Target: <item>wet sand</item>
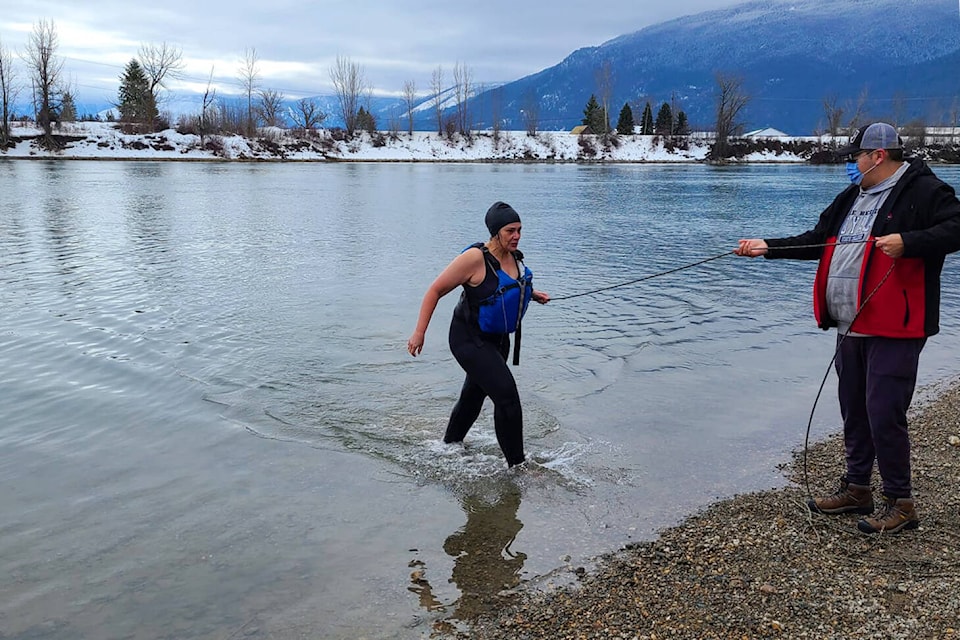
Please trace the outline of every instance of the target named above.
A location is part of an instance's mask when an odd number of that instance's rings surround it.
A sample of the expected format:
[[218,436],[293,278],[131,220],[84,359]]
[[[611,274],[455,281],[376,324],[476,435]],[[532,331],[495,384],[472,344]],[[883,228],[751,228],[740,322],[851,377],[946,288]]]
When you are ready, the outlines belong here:
[[[594,571],[575,571],[573,584],[503,594],[503,606],[495,613],[479,619],[468,632],[437,625],[435,636],[461,638],[562,639],[763,638],[960,638],[960,445],[960,382],[954,380],[930,400],[916,401],[911,416],[914,495],[922,525],[917,530],[869,537],[856,531],[857,515],[828,516],[811,514],[805,506],[808,496],[833,491],[843,470],[842,444],[838,435],[811,446],[806,455],[806,484],[802,450],[784,471],[791,483],[788,487],[732,497],[664,531],[654,541],[635,544],[605,558]],[[879,477],[874,476],[874,493],[879,501]]]

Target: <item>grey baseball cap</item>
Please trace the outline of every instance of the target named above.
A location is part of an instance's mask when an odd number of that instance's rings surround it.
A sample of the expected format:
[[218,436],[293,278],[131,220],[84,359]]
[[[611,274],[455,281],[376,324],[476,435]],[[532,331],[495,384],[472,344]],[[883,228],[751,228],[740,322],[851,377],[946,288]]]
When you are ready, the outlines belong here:
[[878,122],[860,128],[853,135],[849,144],[837,150],[835,154],[843,156],[853,154],[862,150],[889,149],[900,149],[903,145],[902,140],[893,126],[882,122]]

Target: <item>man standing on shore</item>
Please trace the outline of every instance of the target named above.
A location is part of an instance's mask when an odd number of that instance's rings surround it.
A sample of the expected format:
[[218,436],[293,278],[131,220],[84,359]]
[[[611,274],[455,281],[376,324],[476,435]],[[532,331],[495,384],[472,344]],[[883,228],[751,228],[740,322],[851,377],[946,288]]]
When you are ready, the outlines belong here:
[[740,239],[736,255],[820,260],[814,283],[814,313],[820,328],[838,327],[836,366],[845,448],[846,472],[836,493],[807,501],[810,510],[825,514],[856,513],[866,515],[875,511],[870,481],[875,461],[882,481],[882,504],[874,514],[857,522],[863,533],[894,532],[920,525],[912,494],[907,413],[915,388],[919,356],[927,338],[939,332],[940,275],[945,255],[960,249],[960,204],[953,188],[938,179],[921,159],[904,160],[902,142],[893,126],[880,122],[861,128],[838,154],[847,157],[847,174],[853,184],[842,191],[821,214],[815,228],[800,235],[776,239]]

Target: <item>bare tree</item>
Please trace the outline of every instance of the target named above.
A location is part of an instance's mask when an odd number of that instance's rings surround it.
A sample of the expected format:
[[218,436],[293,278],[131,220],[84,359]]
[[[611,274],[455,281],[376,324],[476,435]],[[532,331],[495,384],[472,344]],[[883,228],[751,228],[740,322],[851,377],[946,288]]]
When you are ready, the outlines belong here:
[[11,110],[20,90],[16,84],[16,76],[11,52],[0,41],[0,150],[6,149],[10,142],[10,126]]
[[283,105],[284,97],[282,93],[276,90],[270,89],[264,89],[259,92],[259,102],[257,106],[257,113],[264,125],[268,127],[283,127],[285,123],[283,115]]
[[293,117],[297,125],[306,130],[313,129],[319,127],[326,118],[327,114],[321,111],[319,103],[313,98],[302,98],[296,104],[296,108]]
[[731,135],[735,135],[742,126],[738,119],[741,112],[750,100],[743,87],[743,81],[741,77],[718,72],[716,78],[718,90],[715,133],[715,139],[711,154],[714,160],[718,161],[727,157],[729,148],[728,140]]
[[906,102],[907,98],[903,91],[899,90],[894,93],[892,98],[891,105],[892,112],[891,116],[892,120],[891,124],[895,127],[900,127],[906,122],[907,106]]
[[253,98],[260,88],[259,58],[255,48],[245,48],[238,75],[246,97],[247,107],[244,135],[251,137],[256,133],[256,124]]
[[414,108],[417,96],[416,91],[416,86],[414,80],[407,80],[403,86],[403,94],[405,105],[407,110],[408,130],[408,134],[412,137],[414,122]]
[[373,95],[371,86],[367,85],[363,92],[363,99],[367,114],[369,115],[368,125],[372,125],[372,127],[368,126],[367,130],[372,133],[377,130],[376,119],[372,112],[372,99]]
[[823,102],[824,116],[826,121],[827,133],[832,136],[837,136],[839,132],[844,111],[843,107],[838,104],[838,97],[834,94],[824,97]]
[[455,64],[453,71],[455,100],[456,106],[458,128],[461,134],[469,135],[470,131],[470,124],[468,110],[468,102],[471,91],[472,74],[470,69],[463,63],[459,62]]
[[540,107],[535,91],[531,89],[525,93],[523,100],[523,107],[520,112],[523,120],[525,130],[528,136],[536,136],[539,127]]
[[900,133],[908,139],[910,149],[913,150],[926,146],[927,140],[927,123],[921,118],[915,118],[900,128]]
[[502,86],[496,88],[488,92],[483,90],[481,85],[480,95],[490,95],[490,107],[491,121],[494,140],[495,145],[499,143],[503,122],[502,123],[503,111],[503,90]]
[[60,78],[63,62],[56,54],[58,39],[54,22],[41,19],[34,27],[28,38],[25,59],[31,72],[34,89],[34,103],[37,123],[43,128],[44,136],[42,143],[48,150],[57,146],[52,136],[52,125],[57,116],[60,104]]
[[215,123],[215,128],[217,132],[231,134],[244,135],[246,119],[246,111],[244,106],[240,100],[218,100],[216,106],[213,110],[215,117],[210,119],[210,123]]
[[338,55],[334,66],[330,71],[330,75],[339,104],[342,118],[348,134],[352,136],[357,126],[357,115],[360,97],[365,87],[364,71],[362,66],[357,63],[352,62],[349,58]]
[[199,132],[201,147],[203,147],[206,134],[210,132],[212,128],[210,120],[212,115],[213,107],[216,101],[216,91],[212,85],[212,81],[214,73],[214,66],[211,70],[207,85],[202,100],[202,107],[199,122]]
[[399,133],[401,125],[401,121],[400,117],[393,113],[388,120],[388,129],[392,140],[396,140],[399,139]]
[[848,130],[852,133],[855,130],[863,123],[866,117],[866,106],[868,99],[868,89],[865,85],[859,94],[855,103],[851,106],[850,110],[852,113],[847,125]]
[[150,91],[153,95],[154,102],[159,106],[161,102],[160,89],[165,87],[168,80],[182,77],[182,73],[185,66],[181,49],[164,42],[158,45],[144,43],[139,47],[138,60],[148,78]]
[[926,122],[931,125],[940,128],[945,127],[947,117],[945,108],[941,104],[939,99],[933,99],[929,106],[926,118]]
[[604,134],[608,133],[610,128],[609,119],[609,107],[613,89],[613,73],[612,66],[609,60],[605,60],[595,72],[595,79],[597,90],[597,94],[600,98],[600,104],[603,114],[603,131],[597,131],[593,133]]
[[442,99],[443,85],[443,71],[440,65],[432,72],[431,81],[431,88],[433,95],[433,103],[437,125],[438,134],[442,135],[444,131],[442,113],[443,97]]
[[960,98],[954,97],[949,114],[949,124],[951,128],[951,139],[956,140],[960,129]]

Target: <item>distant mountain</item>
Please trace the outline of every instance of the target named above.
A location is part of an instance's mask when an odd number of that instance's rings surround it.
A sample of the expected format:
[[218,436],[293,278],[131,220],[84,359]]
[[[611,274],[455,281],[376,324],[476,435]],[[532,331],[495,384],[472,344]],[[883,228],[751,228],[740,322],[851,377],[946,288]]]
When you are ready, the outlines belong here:
[[[606,61],[611,64],[614,86],[609,117],[613,126],[623,104],[630,101],[636,118],[648,99],[655,111],[662,102],[674,100],[695,127],[711,128],[714,117],[717,72],[740,76],[752,99],[741,117],[748,129],[771,126],[795,135],[809,134],[823,124],[823,99],[830,96],[852,107],[860,95],[867,95],[868,116],[938,119],[960,100],[960,14],[956,0],[757,0],[723,10],[712,11],[668,21],[613,39],[599,46],[577,50],[555,66],[501,87],[504,117],[515,128],[522,128],[521,108],[535,95],[542,129],[567,129],[579,123],[590,95],[597,92],[596,73]],[[489,123],[491,96],[480,95],[471,109],[480,128]]]

